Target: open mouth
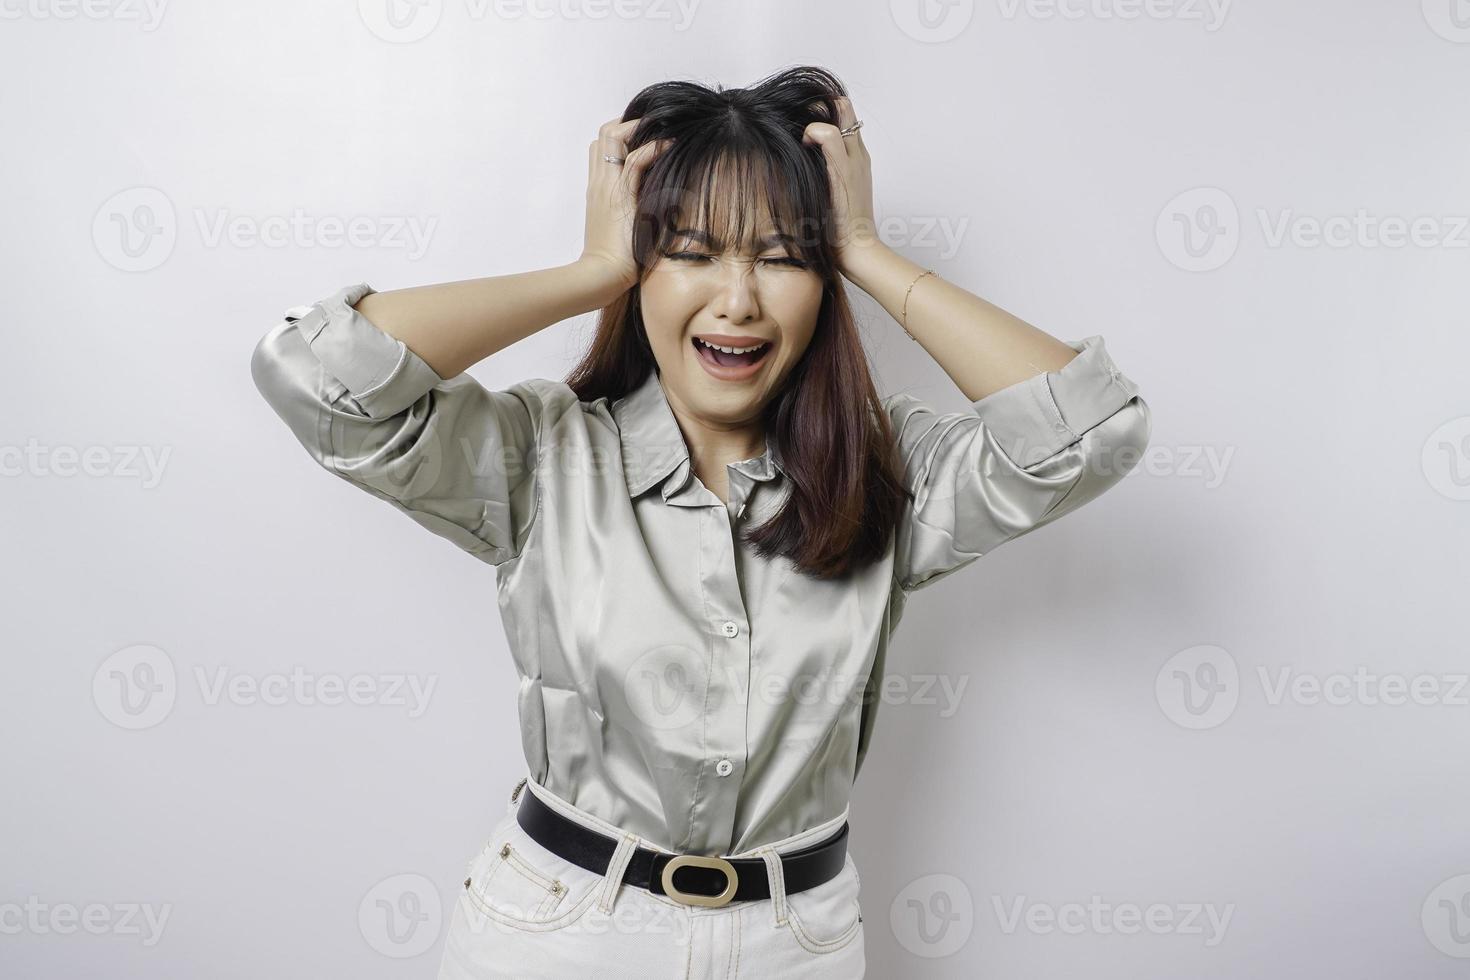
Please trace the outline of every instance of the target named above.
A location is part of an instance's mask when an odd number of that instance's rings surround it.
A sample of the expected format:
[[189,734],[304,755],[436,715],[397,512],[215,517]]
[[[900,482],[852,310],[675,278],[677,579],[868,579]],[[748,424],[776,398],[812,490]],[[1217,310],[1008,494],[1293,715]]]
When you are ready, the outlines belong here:
[[772,342],[767,342],[751,347],[738,347],[734,348],[711,344],[697,337],[690,339],[699,355],[704,360],[718,367],[731,368],[741,368],[750,367],[760,362],[772,347]]

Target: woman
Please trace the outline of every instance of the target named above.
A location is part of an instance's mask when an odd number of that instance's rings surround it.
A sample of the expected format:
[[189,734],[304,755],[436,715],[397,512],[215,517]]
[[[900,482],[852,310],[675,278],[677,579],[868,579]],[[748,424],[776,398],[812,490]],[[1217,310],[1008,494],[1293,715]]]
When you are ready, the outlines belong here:
[[[1095,336],[1065,344],[900,257],[874,237],[870,167],[854,111],[838,79],[820,68],[795,68],[746,89],[713,90],[680,81],[648,87],[590,145],[584,252],[573,264],[540,271],[378,293],[360,283],[291,313],[258,344],[251,367],[259,389],[319,463],[496,568],[500,607],[520,681],[517,698],[527,770],[460,890],[444,951],[441,977],[862,977],[865,960],[857,867],[846,851],[848,799],[873,729],[888,642],[910,594],[1094,498],[1122,477],[1149,440],[1149,410]],[[878,398],[841,284],[843,276],[871,295],[934,357],[972,403],[972,411],[940,414],[908,394]],[[533,379],[491,392],[463,372],[474,363],[555,322],[601,308],[592,346],[566,381]]]

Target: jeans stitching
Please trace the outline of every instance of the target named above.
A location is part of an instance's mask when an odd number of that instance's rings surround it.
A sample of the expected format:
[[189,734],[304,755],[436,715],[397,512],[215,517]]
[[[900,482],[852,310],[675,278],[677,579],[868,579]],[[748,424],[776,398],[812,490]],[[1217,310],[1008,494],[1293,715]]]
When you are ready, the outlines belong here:
[[732,932],[731,955],[727,970],[727,980],[736,980],[739,976],[739,962],[742,916],[737,914],[731,919]]
[[[832,939],[821,939],[811,935],[801,921],[799,912],[793,907],[787,909],[790,929],[800,945],[814,953],[824,954],[836,952],[848,945],[861,930],[862,924],[861,905],[855,897],[852,901],[854,920],[840,935]],[[849,854],[845,856],[843,874],[851,873],[854,879],[854,884],[858,883],[856,865]]]
[[770,884],[771,897],[776,926],[781,927],[786,925],[786,909],[783,867],[780,862],[780,857],[770,845],[760,849],[760,854],[766,865]]
[[849,944],[857,934],[862,924],[857,903],[853,902],[855,918],[851,925],[839,936],[830,940],[817,939],[809,934],[801,923],[799,915],[794,908],[790,910],[790,926],[800,944],[811,952],[823,954],[835,952]]
[[526,932],[550,932],[564,928],[581,919],[594,904],[596,895],[595,891],[588,893],[577,905],[565,910],[555,917],[543,920],[524,919],[507,913],[490,905],[474,889],[465,891],[464,895],[481,914],[505,925],[510,928]]
[[604,873],[604,879],[599,888],[599,909],[605,913],[610,913],[614,898],[623,881],[627,866],[637,842],[637,838],[630,834],[625,834],[618,844]]

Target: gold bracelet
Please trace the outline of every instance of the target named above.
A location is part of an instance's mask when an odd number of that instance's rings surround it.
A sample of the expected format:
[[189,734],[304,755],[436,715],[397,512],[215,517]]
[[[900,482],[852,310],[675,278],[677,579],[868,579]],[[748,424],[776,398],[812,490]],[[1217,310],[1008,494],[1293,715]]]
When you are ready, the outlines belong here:
[[936,275],[935,270],[929,268],[914,279],[910,284],[906,292],[902,310],[902,314],[901,325],[905,332],[911,340],[917,340],[912,333],[909,332],[906,324],[908,297],[918,280],[928,275]]

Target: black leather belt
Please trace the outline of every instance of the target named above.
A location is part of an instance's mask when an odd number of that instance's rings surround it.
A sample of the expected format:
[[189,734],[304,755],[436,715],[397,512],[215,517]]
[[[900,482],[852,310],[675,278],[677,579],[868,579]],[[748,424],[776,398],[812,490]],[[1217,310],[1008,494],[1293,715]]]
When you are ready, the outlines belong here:
[[[635,848],[623,876],[623,881],[689,905],[719,907],[731,902],[771,898],[766,863],[761,857],[731,858],[686,854],[673,854],[641,847]],[[601,875],[606,873],[619,840],[580,824],[554,810],[529,790],[515,813],[518,824],[539,844],[572,863]],[[849,826],[846,821],[836,833],[825,840],[779,856],[787,894],[812,888],[837,876],[845,866]]]

